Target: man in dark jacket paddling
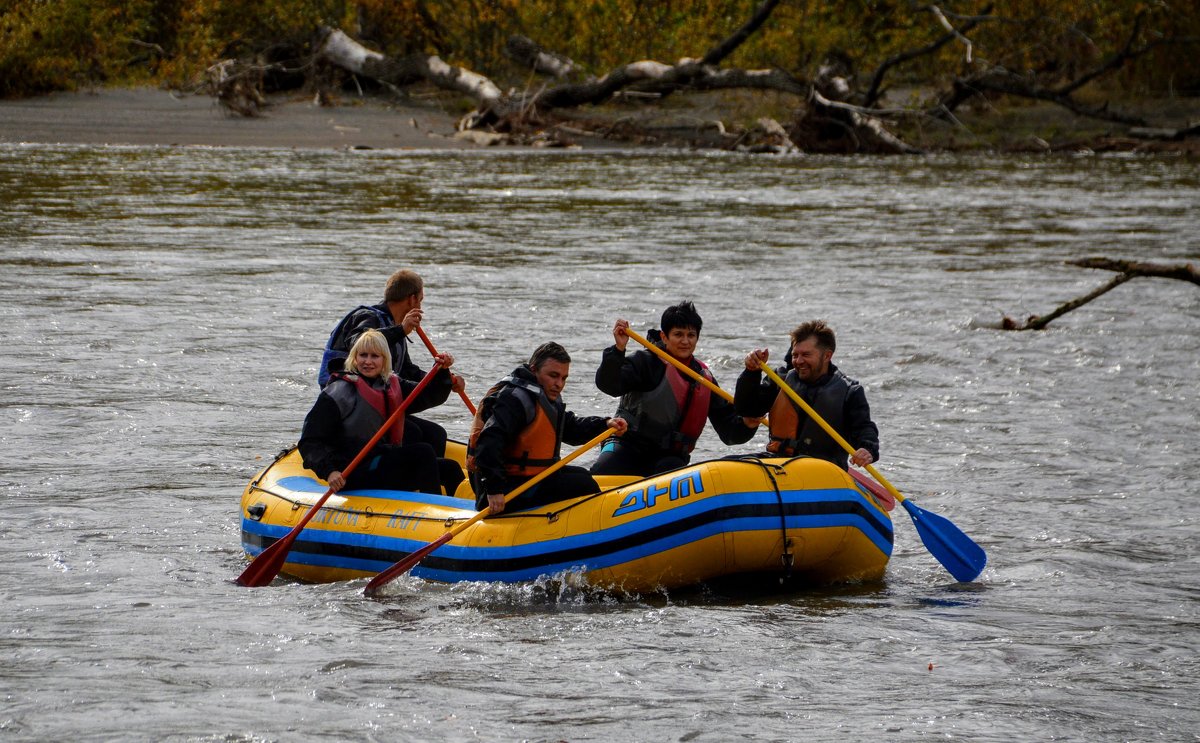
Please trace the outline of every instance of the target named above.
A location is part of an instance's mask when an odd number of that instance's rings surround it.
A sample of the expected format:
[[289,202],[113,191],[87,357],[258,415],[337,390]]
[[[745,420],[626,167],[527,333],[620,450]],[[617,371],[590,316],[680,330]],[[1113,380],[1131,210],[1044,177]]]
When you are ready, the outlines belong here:
[[[599,435],[607,427],[620,434],[626,430],[625,421],[594,416],[580,417],[567,410],[560,396],[569,375],[570,356],[560,344],[550,342],[537,347],[527,364],[520,366],[488,392],[479,405],[468,443],[467,467],[476,497],[476,509],[490,508],[492,515],[505,511],[504,495],[560,460],[560,444],[582,444]],[[509,510],[521,510],[598,492],[599,487],[586,469],[568,464],[513,499]]]
[[[863,466],[873,463],[879,456],[879,430],[872,420],[864,389],[859,383],[843,374],[831,360],[836,347],[834,331],[822,320],[803,323],[792,332],[790,367],[780,367],[778,372],[785,382],[835,430],[856,449],[850,459],[853,464]],[[768,455],[776,457],[809,456],[824,459],[847,469],[847,455],[841,446],[769,379],[764,379],[760,366],[768,361],[768,349],[759,349],[749,353],[745,360],[745,367],[736,384],[734,405],[743,416],[760,416],[769,411],[769,432]]]

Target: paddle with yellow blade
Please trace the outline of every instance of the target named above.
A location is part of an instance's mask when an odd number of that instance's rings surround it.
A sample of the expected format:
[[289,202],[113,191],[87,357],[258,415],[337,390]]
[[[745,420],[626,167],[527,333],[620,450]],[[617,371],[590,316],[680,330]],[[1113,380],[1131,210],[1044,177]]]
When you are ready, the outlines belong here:
[[[922,541],[931,554],[959,581],[968,582],[977,578],[985,566],[987,557],[985,551],[948,519],[920,508],[904,496],[870,464],[864,468],[899,501],[908,512]],[[855,449],[839,434],[775,372],[764,363],[758,365],[776,385],[849,454],[853,454]]]
[[[415,328],[418,335],[431,354],[435,358],[440,355],[422,328],[418,326]],[[463,389],[459,389],[458,393],[469,411],[472,415],[476,415],[476,408]]]
[[[689,366],[681,362],[653,343],[633,330],[627,328],[625,332],[628,337],[636,341],[661,358],[732,404],[734,396],[703,376]],[[895,502],[891,495],[883,488],[864,475],[854,470],[849,470],[849,475],[860,485],[875,495],[878,501],[886,510],[890,511],[894,508]],[[760,421],[766,423],[766,416]]]
[[[317,513],[334,492],[334,488],[330,487],[320,499],[316,501],[296,525],[283,537],[277,540],[257,555],[235,581],[242,586],[257,587],[269,584],[277,575],[285,563],[292,545],[306,525]],[[429,371],[402,401],[374,435],[348,465],[342,471],[343,476],[348,476],[370,452],[408,407],[431,381],[442,366],[440,362],[436,362]]]
[[[374,596],[385,585],[414,567],[428,555],[474,524],[492,514],[490,508],[485,508],[463,522],[454,527],[437,539],[412,553],[378,574],[368,583],[364,590],[365,595]],[[614,435],[620,435],[610,429],[606,430],[581,446],[571,453],[505,495],[506,504],[542,481],[582,454]]]

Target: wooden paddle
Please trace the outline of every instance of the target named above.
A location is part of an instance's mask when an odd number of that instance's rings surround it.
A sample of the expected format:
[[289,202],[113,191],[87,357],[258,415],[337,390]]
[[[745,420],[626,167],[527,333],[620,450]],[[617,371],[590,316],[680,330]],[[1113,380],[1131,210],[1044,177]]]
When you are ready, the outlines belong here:
[[[491,510],[489,506],[454,527],[437,539],[412,553],[378,574],[368,583],[364,590],[365,595],[374,596],[385,585],[414,567],[428,555],[472,525],[491,514]],[[579,447],[574,451],[505,495],[505,504],[509,503],[516,497],[525,492],[582,454],[614,435],[619,435],[610,429],[605,431]]]
[[[284,564],[293,544],[305,526],[315,515],[334,491],[331,486],[291,530],[256,556],[236,580],[241,586],[256,587],[267,585],[275,578]],[[342,474],[347,477],[369,453],[411,403],[431,381],[441,367],[441,363],[437,361],[411,392],[401,402],[380,428],[348,465],[342,469]]]
[[[968,582],[974,580],[982,572],[987,560],[984,550],[947,519],[918,507],[903,495],[870,464],[864,467],[907,510],[925,546],[958,581]],[[758,365],[778,387],[797,405],[802,409],[849,454],[853,455],[855,449],[836,431],[775,372],[764,363]]]
[[[416,331],[418,335],[432,355],[436,358],[439,354],[428,337],[420,326],[416,326]],[[465,392],[466,391],[461,389],[457,392],[472,415],[476,415],[476,408]]]

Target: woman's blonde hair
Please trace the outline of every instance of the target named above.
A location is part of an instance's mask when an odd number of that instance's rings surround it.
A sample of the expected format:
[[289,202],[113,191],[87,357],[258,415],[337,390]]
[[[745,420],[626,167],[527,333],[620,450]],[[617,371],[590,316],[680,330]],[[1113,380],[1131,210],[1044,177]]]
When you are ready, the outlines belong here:
[[350,349],[344,367],[345,371],[353,373],[360,373],[357,367],[356,358],[359,352],[363,350],[374,351],[384,357],[384,366],[380,376],[387,378],[392,370],[392,360],[388,342],[385,337],[379,330],[369,329],[362,333],[356,340]]

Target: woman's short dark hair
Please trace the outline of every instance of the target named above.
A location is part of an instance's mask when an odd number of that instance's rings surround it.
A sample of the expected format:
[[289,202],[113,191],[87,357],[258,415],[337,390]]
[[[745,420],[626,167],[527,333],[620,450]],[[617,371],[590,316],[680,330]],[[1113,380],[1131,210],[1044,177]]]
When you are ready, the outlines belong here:
[[694,328],[699,335],[702,327],[702,320],[691,300],[685,300],[667,308],[663,313],[660,320],[660,329],[665,335],[675,328]]

